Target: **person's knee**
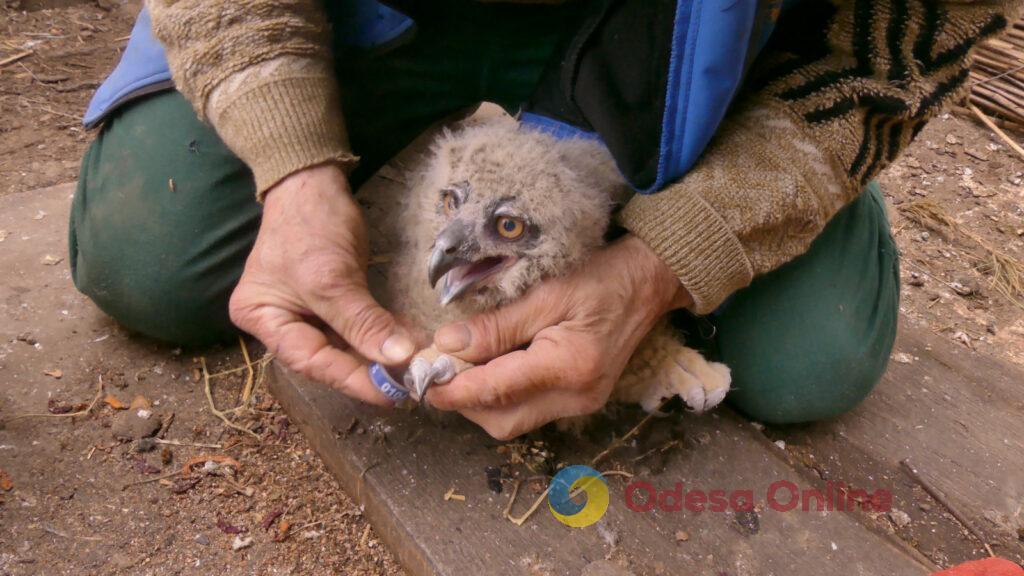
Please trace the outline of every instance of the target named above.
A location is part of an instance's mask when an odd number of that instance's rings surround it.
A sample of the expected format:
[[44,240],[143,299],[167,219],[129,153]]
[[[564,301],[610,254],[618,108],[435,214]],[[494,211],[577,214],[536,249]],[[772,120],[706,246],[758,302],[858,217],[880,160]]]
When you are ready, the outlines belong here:
[[127,104],[110,117],[85,155],[71,210],[69,241],[70,262],[75,285],[105,311],[129,329],[157,339],[184,345],[201,345],[223,340],[236,334],[228,318],[227,303],[258,230],[261,209],[255,199],[252,174],[219,139],[213,129],[199,121],[188,102],[177,92],[167,91]]
[[76,287],[106,313],[130,330],[152,338],[178,345],[199,346],[225,341],[238,334],[228,318],[227,306],[231,285],[218,285],[196,273],[187,266],[173,263],[145,268],[123,265],[124,261],[113,258],[90,258],[84,255],[89,251],[80,249],[74,277]]
[[863,401],[879,382],[885,370],[892,343],[887,337],[875,342],[858,342],[846,335],[839,335],[832,339],[822,334],[823,340],[831,344],[808,351],[807,355],[779,354],[772,362],[736,363],[732,368],[734,388],[728,398],[730,404],[753,420],[769,424],[800,424],[834,418],[853,409]]

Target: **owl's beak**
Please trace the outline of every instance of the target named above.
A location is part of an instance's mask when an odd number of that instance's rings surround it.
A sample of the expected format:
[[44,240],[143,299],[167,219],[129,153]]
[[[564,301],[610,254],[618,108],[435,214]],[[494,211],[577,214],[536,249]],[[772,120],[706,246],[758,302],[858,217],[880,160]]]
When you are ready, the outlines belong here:
[[443,230],[435,241],[428,268],[428,277],[431,287],[435,286],[442,277],[454,268],[471,263],[465,256],[466,249],[465,245],[468,236],[471,231],[468,226],[459,221],[455,221]]
[[437,237],[428,267],[428,280],[433,287],[441,280],[440,302],[443,307],[462,295],[485,279],[505,268],[513,259],[501,256],[493,256],[470,260],[480,250],[471,238],[472,228],[456,220]]

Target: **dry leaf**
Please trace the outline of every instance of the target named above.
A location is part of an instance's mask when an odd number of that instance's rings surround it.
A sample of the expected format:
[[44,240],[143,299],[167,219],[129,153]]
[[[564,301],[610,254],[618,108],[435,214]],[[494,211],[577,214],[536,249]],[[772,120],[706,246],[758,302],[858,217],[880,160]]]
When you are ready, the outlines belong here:
[[34,215],[33,219],[38,221],[43,219],[48,215],[47,212],[43,211],[44,210],[39,210],[35,216]]
[[5,491],[10,491],[13,487],[13,482],[9,475],[2,469],[0,469],[0,490]]
[[128,408],[125,404],[113,395],[108,394],[104,399],[104,402],[114,410],[124,410]]
[[63,257],[59,257],[51,255],[45,255],[41,260],[41,264],[49,266],[53,266],[63,261]]
[[281,519],[278,525],[277,533],[273,539],[276,542],[282,542],[287,538],[290,526],[290,522],[286,519]]
[[42,373],[55,379],[61,379],[63,375],[62,370],[58,369],[53,369],[49,370],[44,370]]
[[237,470],[241,468],[241,464],[237,460],[225,455],[202,455],[189,459],[183,466],[182,474],[186,476],[190,474],[192,466],[199,464],[204,464],[208,461],[212,461],[224,465],[232,466]]
[[129,408],[133,410],[144,409],[148,410],[152,407],[152,403],[145,397],[141,395],[137,395],[130,401]]

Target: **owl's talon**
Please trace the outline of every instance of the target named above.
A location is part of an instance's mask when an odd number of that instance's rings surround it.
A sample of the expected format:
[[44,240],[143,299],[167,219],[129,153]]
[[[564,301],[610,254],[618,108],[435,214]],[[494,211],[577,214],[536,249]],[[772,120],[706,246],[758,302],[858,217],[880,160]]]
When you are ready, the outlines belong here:
[[447,355],[440,355],[434,362],[431,368],[431,375],[434,383],[443,384],[447,383],[453,379],[456,374],[456,368],[453,359]]
[[426,359],[419,357],[415,357],[410,364],[404,378],[404,383],[414,400],[419,401],[429,385],[431,367],[431,363]]
[[420,401],[432,384],[443,384],[452,380],[458,371],[456,363],[452,357],[442,354],[432,361],[418,356],[413,359],[408,368],[404,378],[404,383],[414,400]]

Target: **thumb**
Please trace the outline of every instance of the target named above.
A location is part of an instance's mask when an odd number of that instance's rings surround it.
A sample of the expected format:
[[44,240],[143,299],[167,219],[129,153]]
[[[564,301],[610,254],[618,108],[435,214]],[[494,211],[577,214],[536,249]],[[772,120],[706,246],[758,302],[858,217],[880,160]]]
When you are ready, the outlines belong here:
[[351,346],[367,359],[389,365],[395,365],[407,362],[414,352],[414,344],[408,332],[400,326],[393,315],[378,304],[365,287],[359,286],[350,286],[332,298],[319,301],[313,312],[323,320]]
[[450,324],[442,327],[435,333],[434,344],[439,351],[454,355],[463,360],[473,363],[485,362],[512,351],[530,342],[539,331],[563,321],[564,315],[561,307],[552,304],[561,301],[542,286],[530,292],[525,297],[505,307],[479,314],[466,321]]

